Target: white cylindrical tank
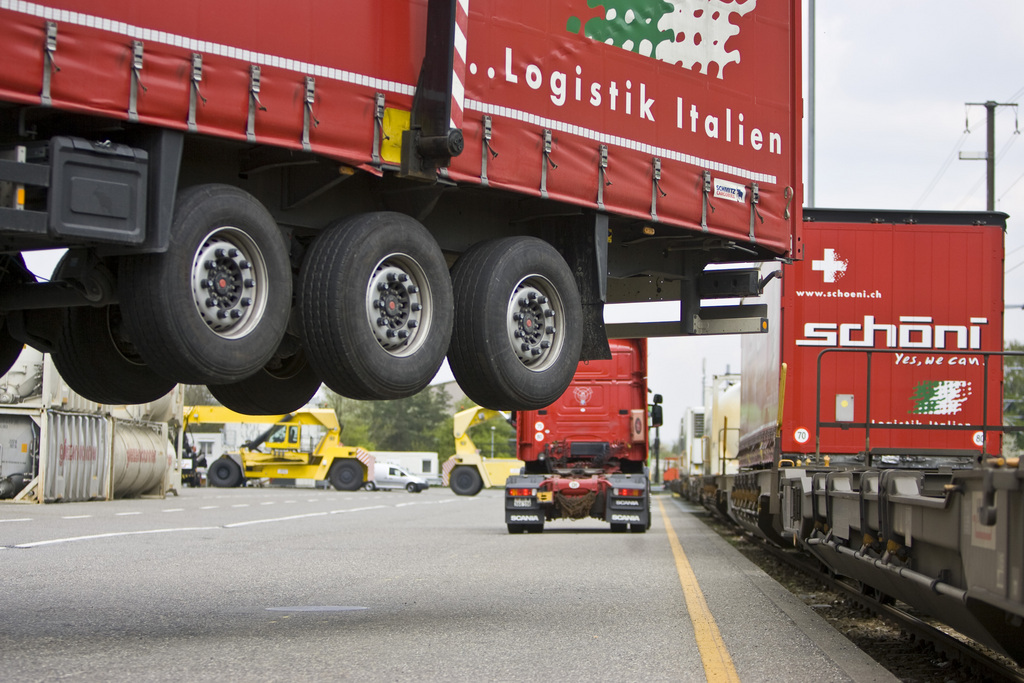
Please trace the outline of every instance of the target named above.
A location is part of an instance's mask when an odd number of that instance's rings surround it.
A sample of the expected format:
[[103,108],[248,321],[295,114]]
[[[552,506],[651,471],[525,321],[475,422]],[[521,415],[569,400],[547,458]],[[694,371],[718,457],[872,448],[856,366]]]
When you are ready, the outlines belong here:
[[42,389],[44,357],[42,353],[31,347],[26,346],[6,375],[0,376],[0,405],[12,405],[21,403],[26,399],[32,396],[39,396]]
[[115,427],[113,436],[112,471],[113,494],[115,498],[131,497],[150,492],[161,493],[160,489],[169,465],[166,453],[166,437],[159,432],[148,428],[119,423]]
[[151,402],[142,404],[118,406],[111,407],[111,412],[115,417],[127,419],[134,421],[157,422],[181,421],[183,412],[183,388],[177,384],[171,391],[161,398]]

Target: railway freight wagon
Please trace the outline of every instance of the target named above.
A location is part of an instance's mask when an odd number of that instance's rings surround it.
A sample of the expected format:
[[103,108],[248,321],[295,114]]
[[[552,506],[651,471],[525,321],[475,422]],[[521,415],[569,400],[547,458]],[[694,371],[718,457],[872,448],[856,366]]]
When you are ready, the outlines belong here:
[[[141,403],[163,395],[176,383],[206,384],[223,404],[240,412],[281,414],[302,406],[322,383],[353,399],[387,399],[413,395],[429,382],[446,356],[463,391],[478,404],[497,409],[537,409],[565,391],[580,359],[609,358],[608,337],[764,331],[763,306],[713,306],[716,300],[759,293],[757,270],[704,275],[705,266],[800,257],[800,1],[633,2],[454,0],[297,0],[281,7],[236,1],[126,4],[109,0],[0,1],[0,302],[0,367],[8,367],[23,342],[47,352],[77,393],[104,403]],[[679,301],[680,318],[637,329],[604,327],[605,302]],[[24,266],[24,253],[54,246],[69,249],[49,282],[39,283]]]
[[702,492],[713,492],[708,503],[727,500],[726,513],[735,521],[777,543],[802,547],[836,574],[854,579],[868,594],[897,599],[938,618],[967,635],[1024,663],[1024,549],[1021,545],[1020,510],[1024,502],[1018,458],[1001,456],[1002,416],[1003,274],[1005,214],[804,210],[804,261],[782,267],[782,286],[771,306],[783,320],[776,334],[743,339],[740,474],[706,481]]
[[180,462],[173,446],[179,436],[182,392],[178,387],[156,401],[141,405],[117,406],[95,404],[74,393],[59,375],[50,359],[34,349],[26,348],[0,382],[0,499],[39,503],[74,502],[146,496],[163,498],[167,491],[179,489],[181,481]]

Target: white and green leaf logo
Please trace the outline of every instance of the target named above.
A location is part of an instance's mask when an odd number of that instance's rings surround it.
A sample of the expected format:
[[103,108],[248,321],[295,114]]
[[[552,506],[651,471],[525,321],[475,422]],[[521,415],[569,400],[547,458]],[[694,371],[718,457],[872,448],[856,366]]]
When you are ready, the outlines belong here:
[[729,0],[586,0],[590,8],[604,8],[604,16],[590,18],[585,23],[577,16],[569,17],[566,27],[570,33],[580,33],[592,39],[662,61],[709,74],[710,65],[715,65],[715,75],[722,80],[726,64],[740,62],[741,56],[739,50],[727,50],[727,41],[739,33],[739,27],[732,22],[733,15],[742,16],[754,10],[757,0],[747,0],[741,3]]
[[946,380],[944,381],[925,381],[918,384],[911,398],[915,405],[909,412],[913,414],[949,415],[960,413],[963,405],[972,394],[971,382],[963,381]]

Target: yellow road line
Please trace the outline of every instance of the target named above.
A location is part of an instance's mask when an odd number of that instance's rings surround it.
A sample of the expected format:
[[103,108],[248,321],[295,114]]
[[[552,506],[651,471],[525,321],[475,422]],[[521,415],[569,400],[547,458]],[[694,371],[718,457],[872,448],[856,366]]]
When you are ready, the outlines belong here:
[[658,498],[658,504],[674,556],[686,603],[693,627],[696,641],[704,669],[707,682],[739,682],[739,678],[731,658],[704,597],[692,568],[668,518],[663,502]]

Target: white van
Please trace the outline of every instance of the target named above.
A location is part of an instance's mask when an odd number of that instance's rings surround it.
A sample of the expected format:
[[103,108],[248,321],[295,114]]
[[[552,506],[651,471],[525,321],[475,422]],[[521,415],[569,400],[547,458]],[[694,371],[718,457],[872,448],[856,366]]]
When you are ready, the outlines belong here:
[[398,464],[376,462],[374,468],[374,481],[367,481],[364,485],[364,489],[371,491],[379,489],[398,489],[403,488],[412,493],[418,493],[430,487],[426,480],[413,474]]

